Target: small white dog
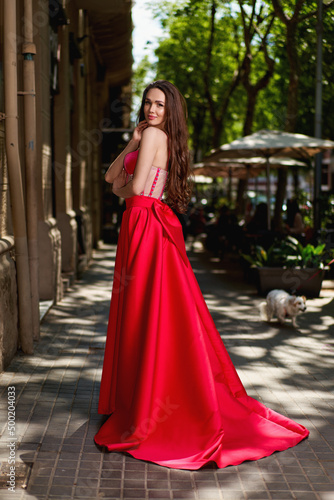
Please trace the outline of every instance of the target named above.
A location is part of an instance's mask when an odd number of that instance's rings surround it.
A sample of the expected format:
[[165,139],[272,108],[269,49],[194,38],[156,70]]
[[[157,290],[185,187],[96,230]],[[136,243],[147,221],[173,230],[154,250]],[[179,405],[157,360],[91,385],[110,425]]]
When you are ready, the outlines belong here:
[[262,302],[260,305],[260,312],[261,318],[265,321],[270,321],[275,315],[281,324],[284,324],[286,317],[291,317],[293,326],[297,328],[296,317],[297,315],[306,310],[306,298],[303,296],[297,296],[289,294],[283,290],[276,289],[269,292],[266,298],[266,302]]

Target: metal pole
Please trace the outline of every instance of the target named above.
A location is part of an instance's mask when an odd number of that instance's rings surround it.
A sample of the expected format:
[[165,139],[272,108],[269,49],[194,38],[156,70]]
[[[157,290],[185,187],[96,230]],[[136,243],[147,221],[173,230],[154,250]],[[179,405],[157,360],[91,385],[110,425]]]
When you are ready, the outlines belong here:
[[[316,82],[315,109],[315,137],[320,138],[322,137],[322,49],[323,27],[323,19],[322,15],[323,9],[322,5],[324,0],[317,0],[318,11],[317,20],[317,25],[316,29],[317,33],[317,51]],[[322,155],[320,152],[315,158],[314,185],[314,197],[313,201],[314,209],[314,229],[316,233],[319,230],[321,225],[320,216],[320,205],[321,183]]]
[[16,29],[17,25],[16,2],[11,0],[4,0],[4,80],[5,102],[5,127],[6,149],[10,193],[14,236],[15,240],[15,255],[17,276],[19,322],[19,336],[21,347],[24,353],[33,354],[33,339],[31,295],[26,223],[26,219],[20,162],[19,145],[17,90],[17,36]]
[[228,197],[227,195],[228,200],[228,204],[230,205],[232,200],[232,169],[233,168],[229,167],[229,170],[228,175],[229,173],[228,180]]
[[38,246],[38,204],[37,181],[36,148],[36,108],[35,85],[35,73],[34,56],[36,53],[36,48],[33,42],[33,15],[32,0],[24,0],[24,42],[22,46],[22,53],[24,57],[23,65],[24,107],[25,158],[26,176],[26,200],[28,244],[30,272],[33,330],[33,334],[34,340],[38,340],[40,336],[39,293],[39,276],[38,269],[39,265]]
[[267,226],[268,232],[271,228],[271,198],[270,179],[270,163],[269,158],[266,158],[266,171],[267,183],[266,187],[267,201]]

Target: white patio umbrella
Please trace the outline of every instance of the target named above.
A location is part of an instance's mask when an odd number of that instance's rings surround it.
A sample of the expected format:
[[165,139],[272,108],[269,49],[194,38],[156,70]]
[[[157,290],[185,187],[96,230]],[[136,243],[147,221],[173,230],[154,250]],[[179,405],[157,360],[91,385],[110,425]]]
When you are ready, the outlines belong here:
[[[235,158],[231,159],[221,158],[217,161],[205,161],[201,163],[194,164],[192,171],[195,176],[199,174],[214,177],[229,177],[229,200],[231,197],[231,184],[232,178],[247,179],[257,177],[262,171],[266,169],[267,161],[264,157],[255,157],[253,158]],[[277,157],[269,158],[269,168],[277,168],[293,166],[305,167],[307,163],[291,158]],[[271,197],[270,192],[270,183],[267,171],[267,202],[269,206]],[[270,210],[268,210],[268,230],[270,227]]]
[[326,149],[334,149],[334,142],[332,141],[319,139],[304,135],[271,130],[263,130],[236,140],[228,144],[223,145],[216,149],[211,151],[210,155],[202,163],[219,162],[224,159],[242,159],[242,160],[259,157],[263,158],[265,162],[267,175],[268,220],[268,229],[270,229],[270,185],[269,181],[270,161],[278,157],[286,157],[296,159],[308,160],[314,155]]
[[192,170],[192,174],[196,176],[199,175],[203,175],[214,178],[221,177],[245,178],[250,177],[256,177],[265,167],[265,165],[259,166],[256,165],[250,169],[247,164],[248,160],[242,162],[238,160],[221,160],[223,161],[205,163],[203,162],[194,164]]
[[243,179],[247,179],[251,177],[257,177],[266,165],[249,167],[247,159],[244,164],[238,160],[222,160],[217,162],[201,163],[193,164],[192,173],[195,179],[197,176],[202,175],[213,178],[221,177],[228,178],[229,181],[228,186],[228,199],[231,200],[232,182],[232,178]]

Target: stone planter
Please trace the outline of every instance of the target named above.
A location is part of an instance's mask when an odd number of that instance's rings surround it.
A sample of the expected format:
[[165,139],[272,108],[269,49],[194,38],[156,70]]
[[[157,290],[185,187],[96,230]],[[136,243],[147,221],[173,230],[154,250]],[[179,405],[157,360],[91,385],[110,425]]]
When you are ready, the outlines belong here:
[[315,269],[307,268],[303,269],[293,268],[258,267],[258,279],[257,286],[259,294],[266,295],[270,290],[277,289],[282,289],[290,293],[296,293],[299,295],[304,295],[307,297],[317,297],[319,296],[325,272],[325,269]]

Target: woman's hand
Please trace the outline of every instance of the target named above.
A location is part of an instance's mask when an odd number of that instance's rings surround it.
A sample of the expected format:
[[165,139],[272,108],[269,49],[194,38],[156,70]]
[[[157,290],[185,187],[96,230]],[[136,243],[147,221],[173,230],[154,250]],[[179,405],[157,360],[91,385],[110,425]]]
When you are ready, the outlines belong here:
[[145,130],[148,126],[148,122],[147,124],[146,120],[144,120],[140,122],[134,130],[133,134],[132,139],[137,142],[140,142],[142,135],[143,130]]

